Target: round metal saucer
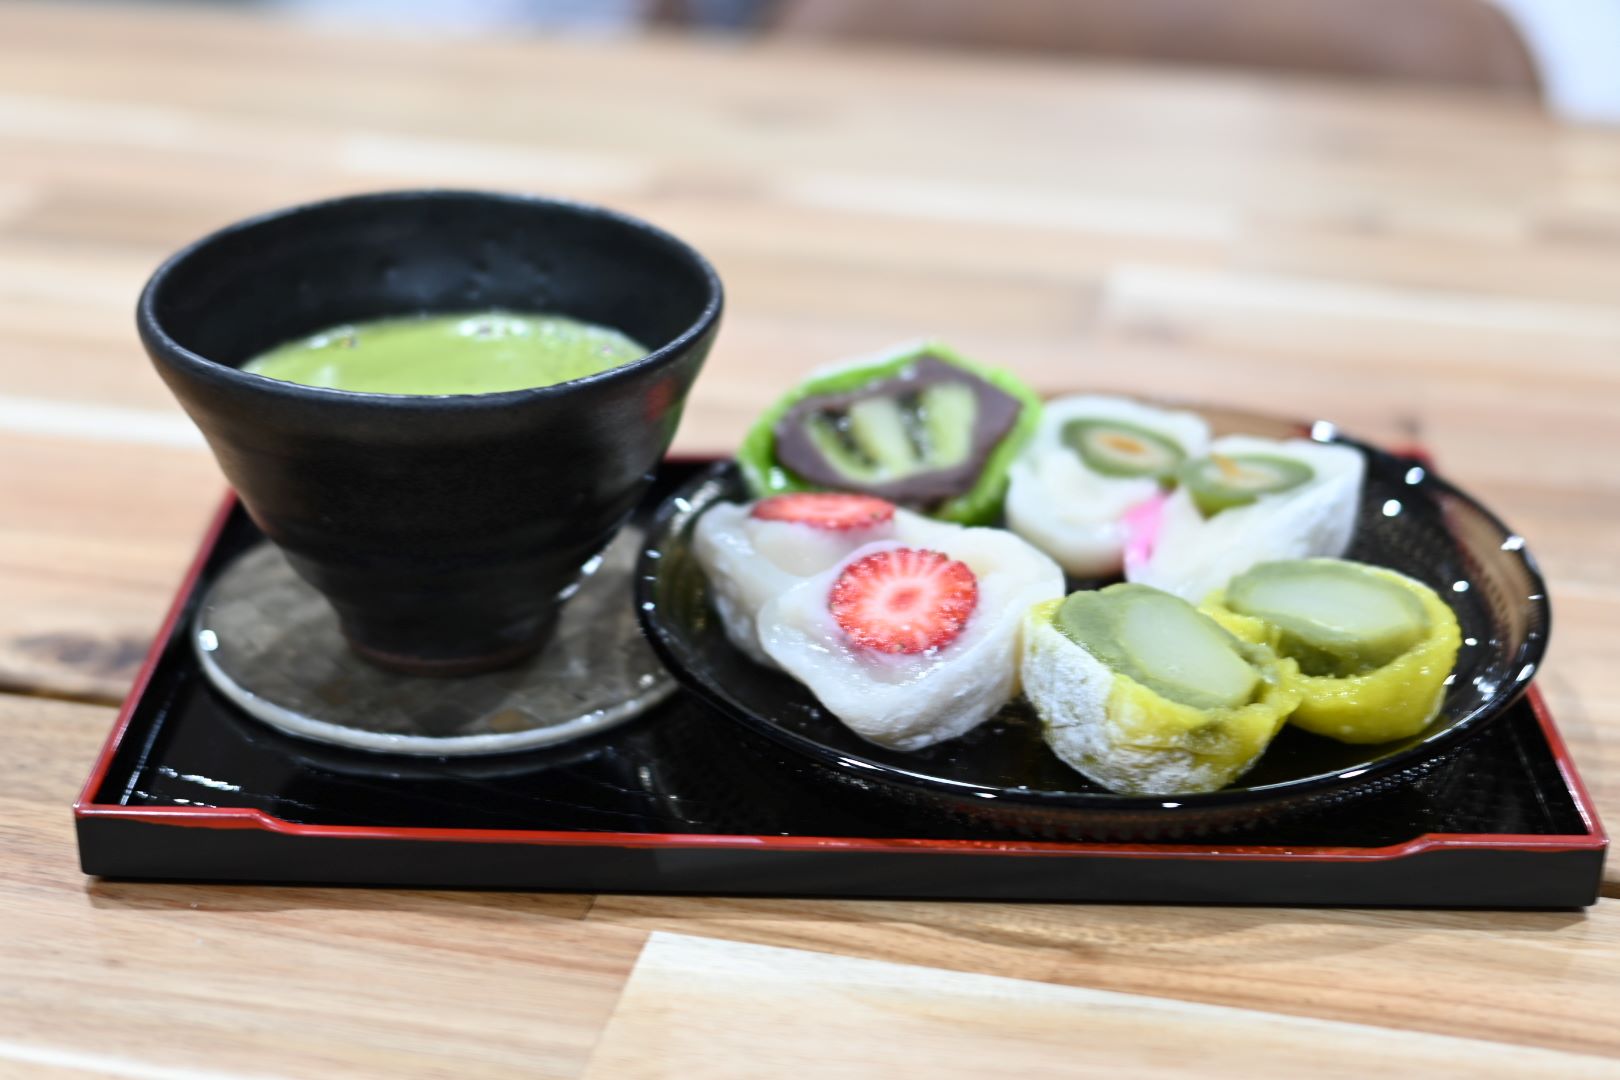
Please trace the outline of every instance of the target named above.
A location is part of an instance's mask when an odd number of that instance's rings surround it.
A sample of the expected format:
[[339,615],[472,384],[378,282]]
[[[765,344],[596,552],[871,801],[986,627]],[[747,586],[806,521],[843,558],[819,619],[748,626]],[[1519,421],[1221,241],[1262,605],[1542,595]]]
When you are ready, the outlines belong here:
[[622,724],[669,697],[676,685],[643,638],[633,606],[630,578],[643,538],[640,530],[628,526],[591,565],[562,611],[553,637],[537,657],[511,669],[455,678],[411,676],[384,671],[360,659],[346,644],[330,605],[294,572],[278,548],[266,543],[249,550],[221,573],[205,594],[192,627],[192,643],[209,682],[249,715],[283,732],[311,740],[365,750],[418,755],[471,755],[513,751],[558,744]]

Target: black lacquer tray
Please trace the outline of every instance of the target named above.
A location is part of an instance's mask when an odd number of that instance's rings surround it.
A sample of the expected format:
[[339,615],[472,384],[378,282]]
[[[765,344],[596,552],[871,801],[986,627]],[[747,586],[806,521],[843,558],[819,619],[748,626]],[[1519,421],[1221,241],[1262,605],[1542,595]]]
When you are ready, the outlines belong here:
[[[1422,776],[1340,807],[1286,815],[1240,831],[1166,843],[1051,842],[931,815],[794,772],[750,752],[731,721],[684,693],[630,725],[560,748],[484,758],[416,759],[329,748],[278,734],[237,711],[203,680],[183,632],[202,587],[260,535],[233,500],[222,508],[74,809],[84,872],[120,878],[642,892],[1037,900],[1568,908],[1595,902],[1607,838],[1536,689],[1451,757]],[[649,499],[649,507],[708,463],[668,463]]]

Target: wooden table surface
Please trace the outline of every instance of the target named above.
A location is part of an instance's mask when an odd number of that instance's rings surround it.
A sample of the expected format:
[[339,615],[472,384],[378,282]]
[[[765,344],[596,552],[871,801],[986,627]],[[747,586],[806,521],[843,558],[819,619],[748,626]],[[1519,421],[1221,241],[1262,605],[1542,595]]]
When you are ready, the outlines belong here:
[[257,210],[346,191],[437,184],[543,191],[602,201],[663,223],[714,257],[731,293],[725,327],[678,438],[683,449],[726,451],[764,402],[809,366],[927,333],[1017,370],[1047,391],[1089,388],[1178,395],[1333,420],[1373,439],[1417,439],[1528,537],[1550,578],[1557,628],[1541,684],[1603,810],[1620,821],[1620,243],[1620,132],[1565,127],[1534,111],[1453,97],[1116,67],[685,42],[448,42],[298,28],[244,12],[0,5],[0,687],[0,1073],[68,1077],[853,1075],[1175,1075],[1620,1075],[1620,881],[1587,912],[1500,913],[798,901],[122,884],[79,874],[68,808],[221,487],[215,466],[140,354],[130,314],[139,285],[163,254],[208,229]]

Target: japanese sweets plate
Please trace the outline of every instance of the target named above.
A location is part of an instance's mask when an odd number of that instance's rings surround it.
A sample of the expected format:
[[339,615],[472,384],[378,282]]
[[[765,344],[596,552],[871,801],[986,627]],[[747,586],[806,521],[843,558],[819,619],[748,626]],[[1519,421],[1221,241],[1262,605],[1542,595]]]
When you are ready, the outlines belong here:
[[1273,437],[1310,436],[1354,446],[1366,456],[1367,470],[1351,558],[1393,568],[1431,586],[1449,601],[1461,624],[1463,644],[1443,705],[1431,725],[1411,738],[1374,746],[1344,744],[1287,726],[1252,770],[1223,791],[1195,795],[1125,796],[1109,792],[1068,767],[1047,748],[1034,713],[1018,701],[966,735],[911,753],[886,749],[861,739],[822,707],[808,689],[788,676],[752,662],[729,642],[710,602],[708,582],[691,549],[691,527],[709,506],[748,498],[738,469],[723,463],[696,477],[669,499],[652,525],[637,581],[644,628],[667,664],[693,693],[732,720],[759,757],[830,783],[902,802],[919,813],[1051,839],[1177,838],[1261,820],[1286,811],[1344,804],[1339,812],[1355,815],[1354,797],[1411,781],[1485,730],[1523,694],[1545,651],[1550,617],[1543,581],[1523,541],[1476,501],[1435,474],[1423,459],[1393,454],[1341,438],[1328,424],[1309,427],[1265,417],[1208,411],[1215,434],[1244,433]]
[[[208,684],[186,631],[209,584],[263,536],[231,501],[212,527],[73,810],[84,872],[120,878],[263,883],[289,882],[436,887],[961,899],[1568,908],[1595,902],[1607,842],[1553,722],[1534,691],[1421,777],[1357,798],[1353,814],[1332,807],[1291,813],[1188,841],[1048,842],[985,822],[921,813],[901,800],[870,795],[754,754],[738,737],[741,729],[697,694],[685,691],[625,726],[560,746],[485,757],[436,758],[367,752],[297,739],[251,718]],[[645,511],[705,470],[711,462],[666,462]]]

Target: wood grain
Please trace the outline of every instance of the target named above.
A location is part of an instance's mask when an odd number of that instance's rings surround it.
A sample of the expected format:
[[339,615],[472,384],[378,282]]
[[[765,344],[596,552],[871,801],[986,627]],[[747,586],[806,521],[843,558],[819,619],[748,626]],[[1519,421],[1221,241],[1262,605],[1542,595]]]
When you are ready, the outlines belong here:
[[1464,85],[1537,100],[1541,80],[1522,34],[1503,10],[1482,0],[1362,0],[1352,9],[1331,0],[1229,0],[1216,10],[1195,0],[1089,0],[1060,4],[1034,0],[1005,0],[990,6],[966,0],[891,0],[878,6],[854,0],[787,0],[770,8],[766,19],[772,32],[819,40],[882,42],[905,46],[1064,54],[1074,58],[1120,58],[1276,71],[1310,72],[1342,78]]
[[146,1075],[141,1069],[199,1070],[211,1076],[266,1073],[282,1076],[578,1076],[646,936],[633,929],[585,925],[590,896],[320,888],[263,888],[126,883],[88,880],[78,871],[69,807],[111,722],[111,709],[0,695],[0,724],[8,748],[0,764],[0,902],[7,928],[0,936],[0,1076],[50,1064],[118,1075]]
[[589,921],[1086,987],[1469,1038],[1525,1044],[1582,1053],[1620,1056],[1620,1041],[1611,1022],[1616,996],[1613,973],[1620,960],[1620,901],[1605,900],[1589,912],[1422,912],[1196,907],[1169,911],[1148,906],[972,904],[602,896],[590,912]]
[[[1017,370],[1044,390],[1121,389],[1331,419],[1371,439],[1428,442],[1448,472],[1526,534],[1550,578],[1557,632],[1540,681],[1605,813],[1620,821],[1620,686],[1611,646],[1620,630],[1620,425],[1620,132],[1561,126],[1538,112],[1459,95],[1158,73],[1124,67],[667,40],[603,42],[375,40],[224,9],[0,2],[0,606],[0,688],[108,702],[119,698],[219,491],[218,471],[138,350],[130,313],[144,277],[166,253],[210,228],[273,205],[378,187],[443,184],[536,190],[603,201],[655,219],[710,253],[729,285],[727,323],[678,436],[681,449],[727,451],[760,407],[809,366],[929,333]],[[938,1063],[1060,1071],[1079,1022],[1108,1068],[1152,1075],[1188,1063],[1154,1037],[1157,1022],[1199,1032],[1212,1071],[1250,1046],[1260,1074],[1295,1073],[1312,1045],[1323,1061],[1374,1060],[1382,1071],[1590,1072],[1590,1055],[1620,1056],[1610,1019],[1620,1000],[1620,899],[1581,913],[1364,912],[603,898],[88,883],[77,873],[66,807],[112,715],[109,710],[0,695],[0,914],[0,1074],[149,1076],[419,1074],[657,1075],[670,1059],[715,1073],[840,1038],[883,1055],[936,1047]],[[648,932],[703,936],[747,947],[660,940],[618,999]],[[759,944],[858,958],[855,966],[753,951]],[[1358,1027],[1366,1024],[1375,1059],[1351,1058]]]
[[201,450],[87,438],[0,432],[0,596],[0,687],[116,702],[126,691],[205,524],[225,488],[211,457]]
[[1169,1000],[807,952],[655,932],[649,941],[594,1055],[587,1077],[646,1080],[702,1075],[722,1078],[890,1076],[969,1078],[988,1076],[1137,1077],[1358,1078],[1377,1073],[1460,1075],[1497,1078],[1614,1076],[1614,1062],[1597,1057]]

